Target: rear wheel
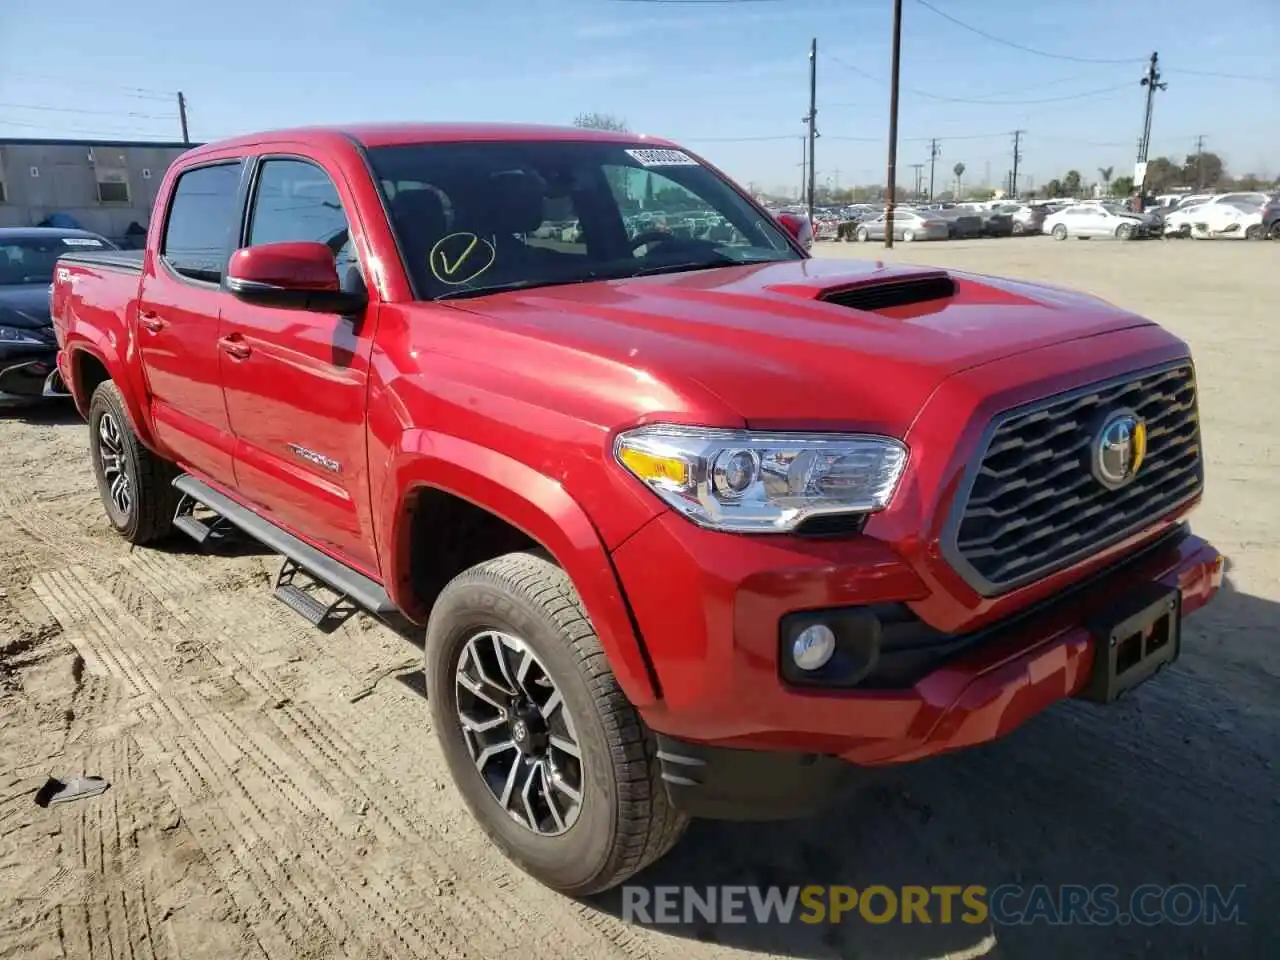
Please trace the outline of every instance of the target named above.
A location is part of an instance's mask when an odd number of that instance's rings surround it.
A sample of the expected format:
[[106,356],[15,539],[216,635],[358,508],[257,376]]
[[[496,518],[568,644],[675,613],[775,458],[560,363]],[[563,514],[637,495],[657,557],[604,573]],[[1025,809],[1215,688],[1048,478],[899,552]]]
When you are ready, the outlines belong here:
[[855,236],[857,241],[861,242],[865,242],[869,241],[869,232],[867,228],[863,227],[859,227],[856,232]]
[[902,236],[903,242],[913,242],[916,238],[915,232],[911,229],[905,229]]
[[1055,240],[1066,240],[1068,233],[1067,227],[1063,224],[1057,224],[1052,229],[1051,234]]
[[433,607],[426,638],[425,672],[434,724],[455,783],[483,830],[513,862],[547,886],[579,897],[615,886],[667,852],[682,835],[688,819],[672,807],[660,778],[654,738],[620,689],[571,582],[561,568],[539,555],[515,552],[464,571],[445,588]]
[[1280,220],[1276,220],[1271,226],[1268,234],[1269,238],[1276,241],[1280,241]]
[[109,521],[114,529],[130,543],[141,545],[159,540],[170,533],[178,495],[171,485],[177,471],[171,464],[142,445],[133,429],[119,391],[112,381],[105,381],[97,387],[91,399],[88,413],[92,465],[102,501]]
[[1245,230],[1245,238],[1251,240],[1261,240],[1264,236],[1264,228],[1260,223],[1251,225]]
[[1022,235],[1025,231],[1025,226],[1021,222],[1015,221],[1012,225],[1011,230],[1013,235]]

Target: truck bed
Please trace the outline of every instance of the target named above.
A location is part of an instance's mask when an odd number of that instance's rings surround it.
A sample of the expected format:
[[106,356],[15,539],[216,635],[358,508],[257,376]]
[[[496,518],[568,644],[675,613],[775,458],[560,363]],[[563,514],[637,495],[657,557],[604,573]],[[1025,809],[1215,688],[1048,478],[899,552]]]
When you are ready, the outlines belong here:
[[145,250],[137,250],[101,251],[64,254],[57,259],[59,263],[111,268],[131,272],[141,272]]

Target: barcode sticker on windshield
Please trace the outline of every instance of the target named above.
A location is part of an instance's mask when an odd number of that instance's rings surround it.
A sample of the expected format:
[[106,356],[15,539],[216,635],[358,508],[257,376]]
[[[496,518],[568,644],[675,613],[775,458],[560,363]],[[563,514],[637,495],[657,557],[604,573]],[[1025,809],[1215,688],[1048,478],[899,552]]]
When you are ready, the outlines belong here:
[[681,165],[698,165],[698,162],[681,151],[669,149],[626,149],[626,153],[643,166],[647,167]]
[[98,240],[90,238],[65,237],[61,239],[64,245],[71,246],[94,247],[102,247],[102,242]]

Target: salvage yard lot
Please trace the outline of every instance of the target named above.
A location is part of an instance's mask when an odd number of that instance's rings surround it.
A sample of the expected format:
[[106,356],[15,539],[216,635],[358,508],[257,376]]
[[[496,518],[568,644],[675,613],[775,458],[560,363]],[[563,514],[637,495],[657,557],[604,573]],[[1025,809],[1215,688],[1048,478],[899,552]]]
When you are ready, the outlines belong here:
[[[1209,489],[1194,526],[1230,556],[1230,589],[1188,623],[1183,657],[1175,667],[1111,710],[1064,704],[989,748],[868,775],[865,789],[842,808],[811,821],[766,826],[699,823],[672,855],[635,880],[645,884],[1090,884],[1190,883],[1247,886],[1245,926],[1072,928],[869,925],[855,917],[838,928],[693,925],[650,930],[622,923],[618,893],[581,903],[565,900],[519,875],[485,842],[450,785],[416,684],[417,648],[361,618],[323,636],[269,597],[275,560],[248,550],[206,557],[189,544],[131,551],[107,529],[89,468],[84,424],[58,410],[0,415],[0,851],[0,958],[269,958],[374,957],[681,958],[769,955],[812,957],[1060,956],[1280,956],[1275,863],[1280,862],[1280,645],[1280,446],[1274,412],[1280,409],[1280,243],[1055,242],[1031,238],[881,246],[822,243],[817,255],[904,260],[1082,288],[1162,322],[1193,345],[1200,384]],[[104,775],[113,786],[100,797],[42,810],[31,799],[47,776]]]

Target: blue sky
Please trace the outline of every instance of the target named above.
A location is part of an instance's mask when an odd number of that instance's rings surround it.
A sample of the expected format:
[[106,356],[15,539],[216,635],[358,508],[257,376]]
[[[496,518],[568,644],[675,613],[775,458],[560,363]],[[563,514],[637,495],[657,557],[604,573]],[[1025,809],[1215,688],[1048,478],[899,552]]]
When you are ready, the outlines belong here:
[[[844,185],[883,180],[892,8],[891,0],[758,0],[754,2],[619,2],[615,0],[481,0],[451,4],[428,0],[313,0],[297,6],[273,0],[121,6],[86,0],[61,0],[56,6],[10,3],[0,22],[0,136],[175,138],[179,132],[171,90],[186,92],[195,140],[302,123],[393,119],[570,122],[579,111],[613,112],[633,128],[683,141],[738,179],[764,188],[798,183],[810,37],[819,40],[819,179]],[[914,0],[904,0],[899,183],[912,182],[911,164],[927,160],[927,138],[940,138],[939,181],[961,160],[967,182],[1001,181],[1010,162],[1011,130],[1025,129],[1023,169],[1039,183],[1074,166],[1090,178],[1101,165],[1130,171],[1141,123],[1143,59],[1158,49],[1169,87],[1157,100],[1151,155],[1187,154],[1200,133],[1234,173],[1280,174],[1280,2],[1243,0],[1212,8],[1190,0],[1019,0],[926,0],[935,8],[991,34],[1053,54],[1121,63],[1078,62],[1026,53],[970,33]]]

